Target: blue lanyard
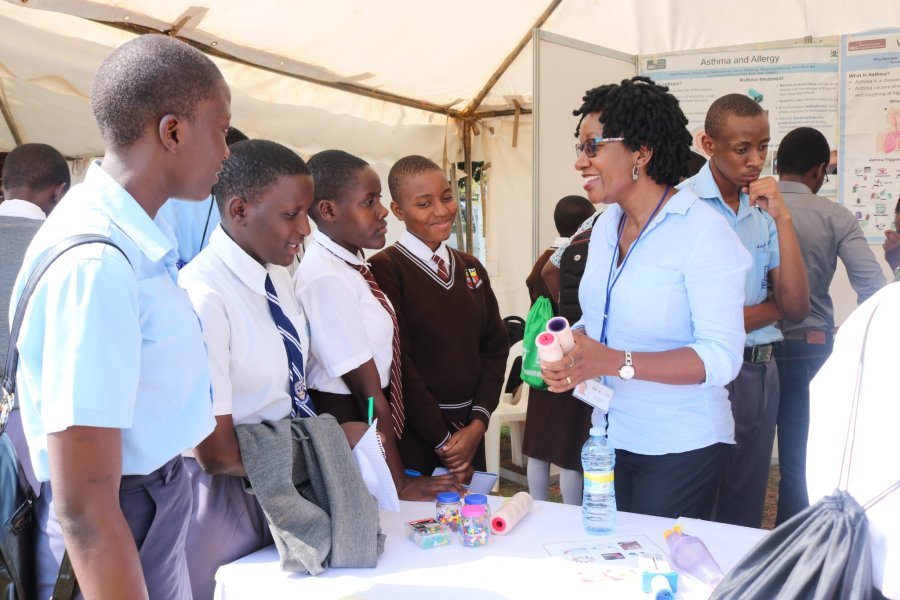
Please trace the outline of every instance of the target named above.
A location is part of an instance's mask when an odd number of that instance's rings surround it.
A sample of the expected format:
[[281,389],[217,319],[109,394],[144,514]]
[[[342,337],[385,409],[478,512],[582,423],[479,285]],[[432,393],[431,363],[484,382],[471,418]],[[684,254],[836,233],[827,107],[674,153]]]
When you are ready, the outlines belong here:
[[611,299],[611,294],[621,274],[625,267],[632,252],[642,238],[647,228],[657,214],[670,190],[670,186],[666,186],[664,192],[654,210],[643,226],[639,234],[628,250],[620,268],[613,279],[613,274],[619,252],[619,245],[623,233],[627,215],[623,213],[618,226],[618,234],[614,252],[610,264],[606,287],[606,295],[601,334],[599,342],[607,344],[607,330]]

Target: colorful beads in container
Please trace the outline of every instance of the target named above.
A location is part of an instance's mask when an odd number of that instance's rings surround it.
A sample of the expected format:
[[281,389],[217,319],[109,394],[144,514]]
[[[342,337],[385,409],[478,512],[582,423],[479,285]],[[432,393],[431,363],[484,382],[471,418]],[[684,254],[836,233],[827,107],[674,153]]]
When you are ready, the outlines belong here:
[[487,544],[488,539],[490,532],[490,518],[486,513],[486,505],[476,504],[467,504],[462,507],[459,527],[458,531],[461,542],[464,546],[472,547],[483,546]]
[[449,545],[451,540],[451,533],[448,527],[432,519],[423,519],[407,523],[408,533],[409,537],[422,549],[429,549]]
[[443,492],[436,495],[436,520],[442,524],[448,526],[451,530],[456,531],[458,527],[462,504],[459,494],[455,492]]

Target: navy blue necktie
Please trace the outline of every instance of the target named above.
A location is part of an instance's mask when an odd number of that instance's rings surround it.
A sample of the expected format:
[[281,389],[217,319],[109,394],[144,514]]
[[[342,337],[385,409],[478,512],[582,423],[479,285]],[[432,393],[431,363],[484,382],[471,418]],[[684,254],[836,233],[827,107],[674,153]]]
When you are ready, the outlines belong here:
[[267,273],[265,281],[265,289],[271,314],[278,330],[281,335],[287,354],[290,379],[290,392],[292,399],[291,417],[303,417],[316,416],[316,410],[308,394],[303,369],[303,357],[298,334],[293,324],[284,313],[270,277]]

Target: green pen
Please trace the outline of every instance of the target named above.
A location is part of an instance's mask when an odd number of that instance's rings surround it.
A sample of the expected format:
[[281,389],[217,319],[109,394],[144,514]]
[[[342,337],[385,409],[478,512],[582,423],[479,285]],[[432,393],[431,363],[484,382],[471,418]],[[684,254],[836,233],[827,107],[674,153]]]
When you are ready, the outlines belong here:
[[374,406],[374,397],[369,396],[368,399],[368,425],[372,425]]

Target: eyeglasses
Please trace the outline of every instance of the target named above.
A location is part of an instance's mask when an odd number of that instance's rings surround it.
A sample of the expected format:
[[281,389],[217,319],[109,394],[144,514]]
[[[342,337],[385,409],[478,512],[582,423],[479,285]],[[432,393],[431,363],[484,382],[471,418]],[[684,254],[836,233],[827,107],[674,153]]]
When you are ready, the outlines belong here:
[[608,143],[624,141],[625,137],[611,137],[609,138],[589,138],[583,143],[575,143],[576,157],[579,157],[583,151],[588,158],[595,158],[598,148]]
[[824,175],[824,183],[828,183],[829,181],[829,179],[827,171],[826,171]]

